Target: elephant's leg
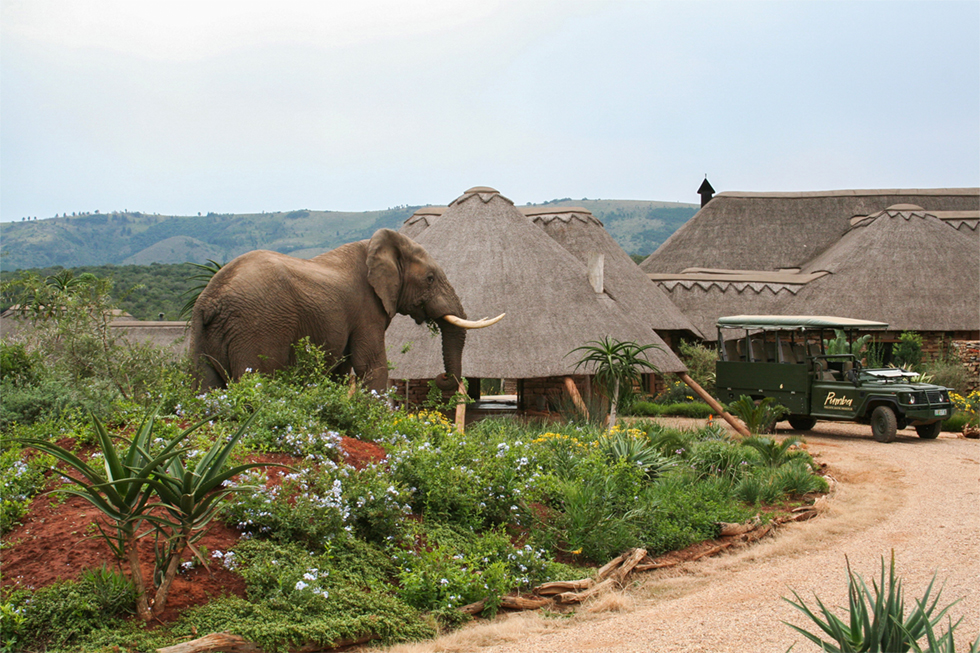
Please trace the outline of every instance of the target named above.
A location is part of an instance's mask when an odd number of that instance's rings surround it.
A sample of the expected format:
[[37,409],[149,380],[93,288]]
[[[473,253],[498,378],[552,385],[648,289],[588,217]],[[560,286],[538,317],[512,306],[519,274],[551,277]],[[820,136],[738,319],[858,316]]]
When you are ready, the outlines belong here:
[[367,333],[352,334],[350,341],[350,360],[355,373],[362,381],[365,388],[382,393],[387,390],[388,376],[387,355],[386,355],[383,330],[372,330]]

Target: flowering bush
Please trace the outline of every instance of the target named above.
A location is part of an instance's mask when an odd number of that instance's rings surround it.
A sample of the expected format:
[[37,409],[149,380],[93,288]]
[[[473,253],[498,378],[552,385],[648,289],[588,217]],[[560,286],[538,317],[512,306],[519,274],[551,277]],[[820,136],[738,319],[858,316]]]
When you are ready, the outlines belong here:
[[964,396],[950,391],[950,398],[958,411],[968,415],[968,425],[975,427],[980,426],[980,390],[973,390],[969,395]]

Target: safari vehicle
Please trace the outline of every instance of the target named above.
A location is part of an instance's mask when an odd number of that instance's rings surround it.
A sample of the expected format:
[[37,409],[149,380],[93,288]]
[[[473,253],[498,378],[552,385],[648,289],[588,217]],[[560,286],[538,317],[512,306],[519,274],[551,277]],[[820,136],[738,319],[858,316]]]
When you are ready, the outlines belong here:
[[913,426],[920,438],[933,439],[939,435],[942,421],[950,416],[952,408],[947,388],[913,381],[917,374],[898,368],[867,369],[855,353],[828,353],[824,338],[834,339],[835,331],[843,331],[852,344],[858,331],[885,331],[887,323],[827,316],[741,315],[721,318],[717,321],[719,354],[716,383],[718,395],[725,402],[745,395],[757,400],[770,397],[790,410],[788,421],[795,430],[811,430],[818,419],[870,423],[873,436],[879,443],[895,440],[897,429]]

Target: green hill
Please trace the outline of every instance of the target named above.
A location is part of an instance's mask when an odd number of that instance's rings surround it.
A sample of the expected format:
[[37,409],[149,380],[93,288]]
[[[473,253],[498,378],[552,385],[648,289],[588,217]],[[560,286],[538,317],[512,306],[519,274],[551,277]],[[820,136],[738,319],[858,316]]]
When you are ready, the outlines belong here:
[[[224,263],[245,252],[256,249],[269,249],[306,258],[346,243],[369,237],[376,229],[384,227],[396,229],[419,207],[404,206],[382,211],[346,212],[301,210],[286,212],[251,214],[208,214],[204,216],[175,216],[122,212],[80,215],[0,224],[0,269],[7,271],[32,268],[119,265],[177,264],[189,261],[203,263],[209,258]],[[697,205],[639,200],[573,200],[566,198],[544,204],[583,206],[592,211],[629,254],[649,254],[675,230],[696,212]]]

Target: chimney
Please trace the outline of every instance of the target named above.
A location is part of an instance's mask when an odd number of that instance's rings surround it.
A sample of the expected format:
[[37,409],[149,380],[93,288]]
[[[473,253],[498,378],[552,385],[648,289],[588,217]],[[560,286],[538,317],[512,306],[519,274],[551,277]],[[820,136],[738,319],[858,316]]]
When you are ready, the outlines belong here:
[[706,175],[705,176],[704,180],[697,192],[701,197],[701,208],[703,208],[712,198],[715,191],[708,181]]
[[592,251],[588,255],[588,280],[596,293],[602,293],[604,290],[604,254]]

